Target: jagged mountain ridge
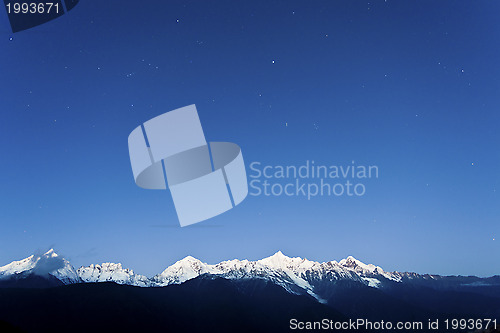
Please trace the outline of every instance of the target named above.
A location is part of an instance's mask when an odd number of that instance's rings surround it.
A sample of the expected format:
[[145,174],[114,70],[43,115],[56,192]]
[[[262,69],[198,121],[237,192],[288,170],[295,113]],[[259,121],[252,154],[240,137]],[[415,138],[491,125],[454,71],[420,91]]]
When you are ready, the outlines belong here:
[[151,286],[150,280],[146,276],[134,273],[132,269],[122,268],[122,264],[104,263],[101,265],[96,265],[92,264],[86,267],[81,267],[76,271],[82,281],[87,283],[98,282],[114,282],[119,284],[123,284],[144,287]]
[[211,265],[189,256],[168,267],[161,273],[149,278],[143,275],[137,274],[132,270],[123,268],[121,264],[107,263],[82,267],[75,270],[67,260],[58,255],[52,249],[42,255],[33,255],[23,260],[13,262],[0,268],[0,281],[15,278],[19,279],[33,274],[38,276],[54,278],[64,284],[104,282],[114,282],[119,284],[143,287],[160,287],[182,283],[205,274],[216,276],[231,280],[261,279],[273,282],[293,294],[309,294],[321,302],[325,302],[331,295],[331,287],[341,281],[345,281],[373,288],[389,288],[398,284],[415,283],[422,285],[433,284],[437,286],[444,286],[460,284],[477,284],[500,283],[500,277],[494,277],[487,279],[482,279],[474,277],[444,277],[437,275],[422,275],[414,273],[386,272],[380,267],[370,264],[365,264],[351,256],[338,262],[330,261],[321,263],[297,257],[293,258],[287,257],[280,251],[269,257],[257,261],[241,260],[235,259]]
[[60,281],[64,284],[80,283],[81,280],[77,272],[68,260],[60,256],[52,249],[43,254],[35,254],[19,261],[14,261],[7,265],[0,267],[0,280],[15,277],[20,278],[32,275],[43,277],[50,276]]

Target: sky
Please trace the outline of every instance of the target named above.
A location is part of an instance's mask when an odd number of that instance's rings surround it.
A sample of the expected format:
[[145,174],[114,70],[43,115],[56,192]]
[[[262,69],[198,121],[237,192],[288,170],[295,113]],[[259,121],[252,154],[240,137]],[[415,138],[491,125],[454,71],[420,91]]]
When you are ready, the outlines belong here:
[[[340,260],[350,255],[388,270],[438,274],[491,276],[500,274],[500,86],[499,1],[226,1],[109,1],[81,1],[72,11],[48,23],[12,34],[5,11],[0,9],[0,144],[2,155],[0,162],[0,266],[53,247],[76,267],[103,262],[116,262],[150,277],[189,254],[209,264],[234,258],[257,260],[281,250],[284,254],[319,261]],[[325,166],[378,166],[378,178],[358,179],[366,189],[363,196],[258,196],[250,195],[239,205],[221,216],[181,229],[169,191],[145,190],[134,185],[126,140],[133,129],[157,115],[195,103],[208,141],[232,141],[241,147],[249,181],[253,179],[252,163],[300,167],[310,161]],[[269,179],[281,185],[297,179]]]

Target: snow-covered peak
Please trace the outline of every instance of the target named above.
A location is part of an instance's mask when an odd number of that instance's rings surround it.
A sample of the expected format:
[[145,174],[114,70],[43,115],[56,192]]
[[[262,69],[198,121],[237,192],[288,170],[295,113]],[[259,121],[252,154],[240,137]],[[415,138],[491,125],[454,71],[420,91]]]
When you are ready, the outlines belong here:
[[0,268],[0,278],[8,278],[13,276],[28,275],[33,274],[46,277],[51,276],[55,277],[64,283],[75,283],[80,282],[80,280],[74,269],[66,259],[60,256],[52,249],[41,255],[32,255],[22,260],[13,262]]
[[341,262],[347,261],[352,262],[358,262],[358,260],[352,256],[348,256],[346,259],[342,259]]
[[285,259],[289,259],[291,258],[283,254],[281,250],[277,251],[276,253],[269,257],[267,258],[272,258]]
[[364,268],[366,268],[370,265],[367,265],[353,257],[354,256],[349,256],[345,259],[342,259],[338,264],[344,267],[353,268],[359,267]]
[[34,255],[29,256],[29,257],[22,260],[16,261],[11,262],[11,263],[4,266],[0,267],[0,278],[3,276],[19,274],[26,271],[33,269],[36,263],[36,258],[34,261]]
[[49,250],[45,253],[44,254],[45,256],[50,257],[56,257],[60,256],[55,252],[55,250],[51,248],[50,250]]
[[186,257],[176,262],[175,264],[187,264],[191,265],[194,264],[198,264],[202,262],[198,259],[191,256],[186,256]]
[[368,277],[380,275],[390,280],[399,281],[401,280],[400,275],[396,274],[385,272],[381,267],[370,264],[366,264],[362,262],[351,256],[349,256],[345,259],[342,259],[338,264],[342,267],[353,271],[365,278]]
[[195,258],[191,256],[187,256],[168,267],[160,274],[154,277],[153,280],[160,285],[179,284],[196,277],[202,274],[209,272],[209,265],[206,264]]
[[260,264],[269,267],[277,269],[288,269],[294,271],[303,271],[311,268],[315,266],[319,266],[320,263],[301,258],[302,257],[289,257],[285,255],[280,251],[271,256],[257,261]]
[[286,265],[290,263],[291,259],[291,258],[285,255],[280,251],[278,251],[273,255],[269,257],[259,260],[258,262],[264,265],[277,268],[285,267]]
[[206,266],[206,264],[195,258],[191,256],[188,256],[184,258],[174,263],[174,264],[167,268],[167,270],[170,268],[177,270],[192,270],[199,271],[204,266]]
[[366,264],[362,262],[351,256],[349,256],[345,259],[342,259],[339,263],[339,265],[344,267],[347,268],[352,269],[358,272],[380,273],[384,271],[379,267],[372,264]]
[[124,269],[120,263],[108,263],[110,262],[99,265],[91,265],[87,267],[81,267],[76,271],[83,282],[114,282],[120,284],[125,284],[139,286],[150,286],[150,281],[146,276],[134,274],[133,270],[129,269]]

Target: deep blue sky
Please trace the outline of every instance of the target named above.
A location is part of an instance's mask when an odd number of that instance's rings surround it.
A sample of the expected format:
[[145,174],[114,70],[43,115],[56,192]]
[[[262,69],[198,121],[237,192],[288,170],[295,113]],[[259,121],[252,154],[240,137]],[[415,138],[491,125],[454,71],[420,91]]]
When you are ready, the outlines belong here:
[[[0,10],[0,107],[1,113],[0,266],[53,246],[76,266],[113,261],[150,276],[188,254],[210,263],[233,258],[256,260],[281,250],[286,254],[319,261],[338,260],[351,255],[389,270],[488,276],[500,273],[500,99],[500,30],[499,1],[197,1],[83,1],[69,13],[49,23],[12,35],[5,12]],[[238,208],[192,227],[180,228],[169,191],[144,191],[134,184],[128,156],[127,136],[135,127],[158,114],[195,103],[208,141],[233,141],[241,146],[247,167],[253,161],[274,165],[299,165],[309,160],[328,165],[366,164],[379,166],[380,178],[366,182],[367,194],[361,198],[339,197],[248,197]]]

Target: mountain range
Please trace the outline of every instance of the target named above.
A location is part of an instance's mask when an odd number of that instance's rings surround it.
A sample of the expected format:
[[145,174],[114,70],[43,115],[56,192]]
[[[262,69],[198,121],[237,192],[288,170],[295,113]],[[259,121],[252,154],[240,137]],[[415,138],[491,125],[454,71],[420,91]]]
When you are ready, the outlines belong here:
[[[297,257],[291,258],[279,252],[269,257],[255,261],[233,259],[210,265],[190,256],[178,261],[153,277],[147,277],[114,263],[86,266],[75,269],[70,262],[51,249],[46,253],[32,256],[0,267],[0,313],[10,313],[15,319],[17,314],[11,304],[19,304],[19,312],[26,308],[23,296],[32,301],[41,295],[41,288],[61,299],[73,299],[77,295],[99,291],[99,295],[111,293],[111,298],[99,301],[101,305],[117,297],[117,288],[122,288],[120,293],[139,295],[144,298],[143,310],[151,303],[159,302],[163,305],[158,314],[163,313],[165,305],[162,294],[173,294],[180,299],[189,294],[193,299],[208,292],[211,296],[198,301],[197,306],[213,306],[214,299],[238,296],[242,307],[250,307],[257,317],[261,314],[263,298],[268,305],[276,304],[265,316],[276,315],[274,319],[289,316],[295,312],[276,313],[284,305],[275,303],[277,299],[286,298],[290,309],[313,309],[309,317],[327,316],[333,318],[366,318],[372,320],[426,320],[434,318],[500,318],[500,276],[481,278],[473,276],[446,276],[400,272],[386,272],[379,266],[364,263],[352,257],[338,261],[317,262]],[[83,312],[100,306],[93,303],[98,298],[88,300],[93,306],[86,305]],[[180,308],[189,307],[190,301],[176,301]],[[280,296],[271,300],[265,297],[272,294]],[[9,317],[0,316],[0,321],[8,321]],[[23,326],[22,318],[13,321]],[[148,316],[158,310],[148,309]],[[52,305],[57,308],[61,306],[60,302]],[[198,291],[193,295],[193,285]],[[128,307],[119,311],[129,311]],[[72,317],[66,314],[65,320]],[[212,290],[221,290],[214,294]],[[256,326],[252,331],[259,331]],[[69,310],[61,308],[62,312]]]
[[282,287],[290,293],[299,294],[308,293],[322,303],[327,296],[321,290],[321,284],[345,281],[351,281],[364,286],[381,289],[407,284],[422,285],[442,289],[468,289],[472,288],[500,286],[500,275],[487,278],[481,278],[473,276],[445,276],[404,272],[386,272],[381,267],[364,263],[351,256],[339,261],[330,261],[321,263],[298,257],[290,258],[280,251],[269,257],[255,261],[233,259],[212,265],[204,263],[194,257],[188,256],[168,267],[162,272],[150,278],[123,267],[120,263],[105,263],[74,268],[69,261],[57,254],[53,248],[41,255],[32,255],[27,258],[0,267],[0,287],[14,280],[20,281],[29,276],[37,276],[48,280],[47,286],[80,283],[113,282],[118,284],[142,287],[162,287],[174,284],[179,284],[205,274],[221,277],[227,279],[262,279],[270,281]]

